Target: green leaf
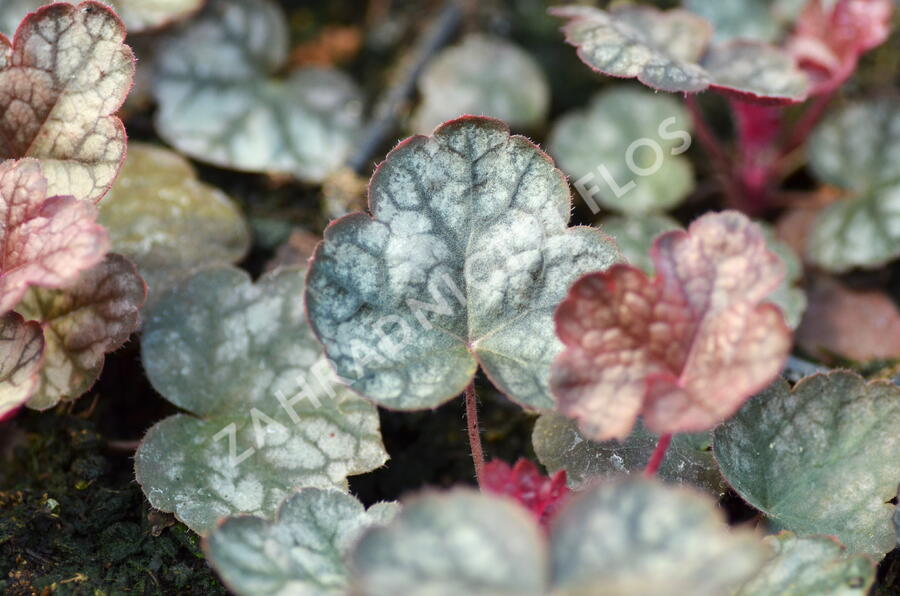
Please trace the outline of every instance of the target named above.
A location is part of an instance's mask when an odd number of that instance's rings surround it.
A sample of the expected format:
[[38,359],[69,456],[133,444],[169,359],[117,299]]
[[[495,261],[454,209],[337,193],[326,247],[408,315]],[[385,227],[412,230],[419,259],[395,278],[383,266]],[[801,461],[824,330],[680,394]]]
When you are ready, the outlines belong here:
[[0,421],[8,413],[15,410],[33,394],[40,382],[39,373],[45,347],[42,329],[39,323],[32,321],[26,322],[22,316],[14,312],[9,312],[0,316]]
[[573,280],[583,273],[605,268],[620,258],[610,239],[594,228],[567,228],[571,208],[567,182],[548,157],[524,137],[510,135],[505,124],[488,118],[465,117],[440,126],[431,137],[414,136],[395,148],[373,176],[368,192],[371,215],[354,213],[330,225],[312,260],[307,298],[311,323],[337,370],[355,390],[389,408],[420,409],[436,406],[461,393],[473,378],[479,363],[497,388],[518,403],[537,408],[552,408],[554,403],[547,385],[550,362],[560,349],[551,314]]
[[351,80],[336,70],[311,68],[295,71],[281,78],[278,73],[286,67],[288,52],[287,20],[278,6],[269,0],[211,0],[203,12],[174,33],[159,49],[154,92],[159,105],[155,124],[160,136],[180,151],[199,160],[223,167],[244,171],[291,174],[307,182],[319,182],[342,164],[352,148],[361,119],[361,96]]
[[707,21],[689,12],[678,9],[662,11],[650,6],[618,5],[607,11],[588,7],[568,5],[551,8],[551,14],[570,20],[563,28],[567,42],[577,48],[578,57],[594,71],[620,78],[635,78],[651,88],[670,92],[693,93],[712,89],[749,100],[789,104],[804,100],[807,94],[808,81],[789,55],[774,47],[748,40],[737,40],[709,47],[713,29]]
[[239,261],[247,251],[250,240],[247,225],[233,200],[217,189],[198,181],[194,170],[186,160],[173,152],[146,144],[132,142],[123,168],[115,184],[100,206],[99,222],[108,229],[113,249],[134,261],[150,288],[151,302],[191,271],[204,266]]
[[366,528],[386,523],[396,514],[398,507],[393,503],[378,503],[367,510],[355,498],[338,490],[306,488],[290,496],[280,505],[274,522],[251,516],[231,517],[213,529],[204,541],[204,549],[208,559],[230,590],[240,595],[290,594],[316,596],[344,596],[349,580],[346,558],[351,547]]
[[304,274],[300,269],[284,268],[264,276],[254,285],[246,274],[230,266],[203,270],[180,284],[159,300],[146,321],[142,339],[142,359],[151,383],[165,398],[188,412],[167,418],[149,430],[136,455],[136,474],[152,506],[172,513],[198,533],[208,532],[219,517],[244,512],[270,518],[286,495],[297,487],[346,488],[346,476],[374,470],[386,461],[376,408],[335,382],[330,369],[306,323],[303,304]]
[[714,431],[714,449],[716,458],[727,481],[744,499],[767,515],[775,526],[803,534],[828,534],[836,536],[851,552],[869,554],[880,558],[895,545],[890,519],[896,507],[888,502],[894,497],[900,473],[900,387],[881,381],[866,382],[854,373],[839,371],[805,378],[791,390],[785,381],[779,380],[749,401],[738,414]]
[[[646,466],[660,438],[650,431],[639,421],[625,441],[614,440],[602,442],[591,441],[579,432],[577,423],[559,414],[547,413],[538,418],[533,429],[532,440],[536,455],[551,475],[565,468],[569,486],[577,490],[597,481],[606,481],[622,474],[639,474]],[[718,497],[726,491],[726,486],[711,452],[711,433],[680,433],[675,435],[657,474],[660,478],[675,483],[692,485],[710,492]]]
[[596,202],[608,209],[629,214],[639,214],[670,209],[680,203],[694,188],[694,173],[690,163],[682,154],[690,147],[692,122],[682,105],[671,97],[656,95],[648,91],[625,88],[603,92],[595,96],[586,110],[579,110],[563,116],[556,124],[550,134],[548,148],[593,211],[597,211]]
[[44,330],[45,354],[40,373],[40,385],[27,403],[28,407],[39,410],[46,410],[62,402],[75,400],[89,390],[100,376],[106,355],[122,346],[140,325],[140,310],[146,298],[146,286],[132,263],[119,254],[109,254],[102,262],[82,273],[72,285],[60,290],[32,288],[15,309],[26,318],[38,321]]
[[553,527],[550,544],[555,594],[568,596],[644,594],[658,596],[717,596],[728,593],[752,576],[762,563],[765,555],[757,537],[750,531],[729,529],[722,515],[710,499],[685,488],[671,488],[647,479],[631,478],[616,482],[606,482],[574,499],[560,514]]
[[714,36],[717,41],[725,41],[736,38],[751,39],[769,42],[776,41],[777,37],[797,18],[806,0],[717,0],[713,2],[706,0],[685,0],[684,5],[692,12],[708,20],[713,26]]
[[744,585],[734,596],[775,596],[798,595],[837,596],[864,596],[875,581],[875,562],[865,555],[848,555],[842,545],[833,538],[825,536],[798,536],[791,532],[783,531],[777,535],[765,537],[764,542],[773,550],[773,555],[755,577]]
[[856,267],[877,268],[900,256],[900,178],[895,167],[900,159],[900,111],[897,100],[883,99],[848,106],[823,122],[815,131],[809,142],[809,161],[814,174],[825,183],[837,186],[846,192],[847,198],[828,206],[815,219],[807,240],[807,254],[813,263],[832,272],[843,272]]
[[412,117],[414,131],[429,135],[439,124],[464,114],[479,114],[503,120],[513,128],[531,128],[540,124],[546,116],[550,101],[550,89],[542,70],[530,54],[518,46],[503,39],[479,34],[470,34],[458,45],[444,50],[429,62],[419,81],[422,102]]
[[797,328],[807,307],[807,298],[805,292],[799,287],[803,274],[803,267],[800,259],[789,245],[779,239],[773,228],[764,222],[756,222],[763,229],[768,249],[778,257],[784,266],[785,275],[776,289],[768,296],[768,300],[781,308],[785,321],[792,330]]
[[681,228],[680,224],[668,216],[657,214],[647,214],[635,216],[615,216],[603,219],[599,227],[613,238],[627,262],[641,269],[651,276],[656,271],[650,255],[650,249],[655,238],[663,232]]
[[352,553],[353,593],[362,596],[395,596],[401,594],[427,594],[431,596],[535,596],[544,594],[549,579],[545,541],[534,518],[514,501],[464,489],[457,489],[447,493],[428,493],[404,503],[399,514],[385,526],[372,529],[365,534]]

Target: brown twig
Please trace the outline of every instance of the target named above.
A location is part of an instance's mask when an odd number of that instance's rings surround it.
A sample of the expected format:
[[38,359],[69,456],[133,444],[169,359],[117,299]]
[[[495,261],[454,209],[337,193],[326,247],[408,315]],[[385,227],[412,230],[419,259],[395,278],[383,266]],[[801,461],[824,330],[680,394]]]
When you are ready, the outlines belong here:
[[466,411],[466,418],[470,448],[475,470],[476,479],[479,486],[481,486],[482,480],[482,473],[484,466],[484,457],[480,434],[480,429],[478,421],[477,399],[473,380],[466,389],[465,395]]

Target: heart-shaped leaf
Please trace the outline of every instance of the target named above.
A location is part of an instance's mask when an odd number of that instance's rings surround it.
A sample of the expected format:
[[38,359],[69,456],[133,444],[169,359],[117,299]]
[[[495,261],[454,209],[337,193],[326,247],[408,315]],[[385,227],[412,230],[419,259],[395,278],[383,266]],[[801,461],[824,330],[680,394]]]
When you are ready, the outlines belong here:
[[12,311],[0,316],[0,420],[20,406],[32,395],[39,385],[39,372],[44,352],[44,339],[40,324],[33,321],[26,322],[22,316]]
[[560,166],[572,179],[582,197],[596,213],[598,201],[605,208],[630,214],[641,214],[673,208],[693,190],[694,176],[690,162],[682,154],[690,147],[692,123],[684,108],[673,98],[634,89],[615,89],[596,95],[587,109],[565,115],[556,123],[549,137],[548,150],[559,162]]
[[652,275],[655,269],[650,254],[650,250],[656,237],[665,232],[681,228],[679,223],[670,217],[659,214],[644,214],[632,216],[615,216],[603,219],[599,227],[613,238],[626,261],[642,270],[646,273]]
[[185,159],[168,150],[140,143],[131,143],[127,160],[113,188],[101,204],[99,220],[109,232],[113,250],[123,254],[136,263],[151,292],[151,303],[166,290],[194,269],[209,265],[234,262],[242,258],[249,246],[249,233],[244,219],[235,203],[222,192],[197,180],[194,170]]
[[[659,436],[649,432],[639,419],[625,441],[614,440],[601,442],[592,441],[580,433],[575,422],[557,413],[547,413],[538,418],[533,429],[532,442],[537,457],[551,474],[565,469],[570,486],[577,491],[597,481],[606,481],[622,474],[638,474],[645,468],[659,441]],[[726,491],[727,486],[721,476],[711,450],[712,439],[709,433],[681,433],[674,436],[656,475],[667,481],[699,487],[718,497]]]
[[546,116],[550,101],[550,89],[541,68],[529,54],[518,46],[503,39],[479,34],[470,34],[459,45],[442,51],[426,67],[418,83],[423,100],[412,117],[414,131],[423,134],[430,134],[439,124],[465,114],[476,114],[493,117],[505,121],[511,128],[530,128],[540,124]]
[[824,536],[798,536],[791,532],[784,531],[776,535],[765,537],[764,542],[773,550],[773,555],[757,574],[738,591],[734,596],[784,596],[789,594],[827,596],[866,596],[875,580],[875,562],[865,555],[848,555],[842,545],[833,538]]
[[335,70],[307,69],[294,72],[282,79],[275,75],[286,66],[288,50],[287,19],[276,5],[268,0],[210,0],[203,12],[173,34],[159,50],[154,91],[159,107],[156,118],[156,129],[164,139],[182,152],[208,163],[243,171],[292,174],[305,181],[318,182],[341,165],[352,148],[361,117],[361,96],[350,79]]
[[109,7],[89,0],[76,6],[60,3],[45,7],[27,17],[20,25],[12,43],[0,34],[0,140],[0,159],[31,157],[39,159],[49,183],[49,195],[68,195],[95,202],[101,199],[112,184],[125,156],[126,138],[122,122],[114,115],[122,104],[131,87],[134,73],[134,59],[131,50],[124,44],[125,28]]
[[695,493],[642,479],[604,483],[581,494],[565,505],[550,528],[549,545],[525,510],[507,500],[465,490],[425,495],[404,504],[398,516],[385,526],[368,530],[352,553],[353,594],[379,596],[402,594],[553,595],[558,596],[631,594],[719,596],[739,587],[764,561],[766,551],[750,531],[730,531],[712,502]]
[[709,48],[713,30],[706,20],[680,9],[663,11],[647,6],[623,5],[606,11],[583,6],[558,6],[551,9],[551,14],[570,20],[563,28],[567,42],[577,48],[578,55],[585,64],[600,73],[623,78],[635,78],[651,88],[671,92],[694,93],[710,89],[756,101],[788,104],[805,100],[808,83],[806,77],[796,66],[790,56],[771,46],[754,41],[737,40]]
[[[130,34],[160,27],[177,20],[185,18],[201,8],[204,0],[97,0],[112,7],[118,13]],[[4,0],[0,7],[0,34],[13,34],[17,25],[27,14],[54,2],[51,0]]]
[[505,124],[489,118],[465,117],[440,126],[431,137],[414,136],[396,147],[373,175],[369,188],[370,215],[354,213],[330,225],[313,258],[307,295],[311,323],[340,376],[363,395],[394,409],[421,409],[436,406],[463,392],[480,364],[498,389],[517,402],[536,409],[554,407],[547,385],[549,363],[561,347],[553,333],[552,312],[571,282],[581,273],[603,269],[619,258],[612,242],[595,228],[568,228],[570,197],[565,179],[549,158],[524,137],[511,136]]
[[140,310],[146,298],[146,287],[133,264],[120,255],[110,254],[101,263],[82,273],[74,283],[61,290],[31,289],[15,310],[27,318],[41,322],[46,344],[45,357],[40,376],[41,384],[27,404],[29,408],[44,410],[54,406],[61,401],[71,401],[83,395],[96,381],[102,370],[106,354],[120,348],[140,325]]
[[305,488],[290,496],[279,506],[274,522],[251,516],[231,517],[213,529],[204,541],[204,549],[209,561],[232,591],[241,596],[260,596],[270,594],[291,594],[313,596],[342,596],[346,594],[349,573],[345,559],[360,534],[369,527],[386,524],[396,513],[399,507],[393,503],[379,503],[367,509],[352,496],[334,489]]
[[763,230],[736,211],[705,215],[694,222],[686,232],[677,229],[657,237],[651,254],[657,270],[654,279],[632,266],[617,265],[604,272],[590,274],[577,281],[556,312],[557,333],[567,348],[554,360],[550,383],[562,414],[578,419],[583,435],[596,441],[627,437],[640,414],[649,429],[659,434],[708,430],[736,411],[744,401],[778,375],[791,345],[790,332],[778,307],[763,302],[783,278],[783,265],[767,248]]
[[178,285],[157,302],[146,321],[142,338],[142,359],[150,381],[163,396],[189,413],[169,417],[150,429],[136,455],[136,475],[153,507],[172,512],[197,533],[206,533],[220,517],[243,512],[270,517],[291,489],[299,487],[346,488],[346,477],[380,467],[387,459],[381,440],[378,415],[375,407],[334,382],[333,375],[306,323],[303,300],[304,275],[301,269],[285,268],[263,276],[255,285],[244,272],[231,267],[205,269]]
[[0,259],[0,313],[4,313],[15,307],[31,286],[58,288],[73,282],[81,272],[100,262],[108,248],[109,243],[106,231],[95,222],[97,215],[95,207],[89,203],[70,197],[47,197],[47,179],[42,175],[41,168],[35,159],[10,160],[0,163],[0,246],[4,247]]
[[716,430],[714,438],[715,456],[727,481],[748,502],[765,513],[775,526],[803,534],[828,534],[836,536],[854,553],[866,553],[879,558],[896,546],[890,520],[896,507],[888,502],[895,496],[900,472],[900,388],[887,382],[878,381],[867,383],[854,373],[841,371],[804,378],[791,390],[785,381],[779,380],[748,402],[738,414]]
[[843,272],[855,267],[876,268],[900,256],[900,177],[895,166],[900,160],[900,103],[892,98],[850,105],[822,123],[810,139],[809,160],[814,173],[821,181],[843,188],[850,197],[830,205],[816,217],[807,241],[807,255],[816,264],[833,272]]

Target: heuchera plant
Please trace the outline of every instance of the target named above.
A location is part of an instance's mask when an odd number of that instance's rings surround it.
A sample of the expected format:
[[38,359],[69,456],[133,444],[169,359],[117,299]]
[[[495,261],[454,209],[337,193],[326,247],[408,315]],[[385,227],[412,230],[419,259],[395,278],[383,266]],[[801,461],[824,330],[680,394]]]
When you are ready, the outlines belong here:
[[[367,112],[364,91],[332,64],[314,69],[290,52],[298,19],[271,0],[118,0],[72,4],[19,0],[0,6],[0,24],[19,23],[11,41],[0,34],[0,422],[0,453],[34,458],[32,420],[93,419],[97,400],[122,399],[113,412],[155,397],[142,441],[106,441],[103,451],[120,451],[152,510],[149,525],[116,520],[100,539],[138,534],[142,553],[161,532],[175,532],[238,595],[737,596],[838,594],[860,596],[895,577],[900,536],[900,394],[896,337],[872,338],[900,330],[896,296],[849,287],[892,276],[886,266],[900,255],[900,110],[892,97],[855,101],[824,115],[865,54],[889,38],[891,0],[811,0],[792,13],[779,1],[743,7],[730,0],[693,11],[616,3],[608,10],[571,5],[551,8],[581,60],[594,72],[645,84],[567,96],[565,116],[554,113],[556,80],[533,53],[509,40],[472,33],[441,54],[460,21],[477,23],[477,13],[449,2],[421,40],[404,78]],[[450,489],[423,488],[405,477],[432,463],[406,435],[462,445],[454,399],[462,394],[474,473],[462,478],[440,471],[426,476]],[[792,203],[780,186],[786,177],[803,166],[830,201],[810,217],[801,238],[780,238],[772,210]],[[424,131],[396,144],[370,174],[366,208],[324,225],[328,216],[293,217],[343,184],[348,204],[361,199],[365,165],[400,124]],[[130,152],[120,111],[136,76],[134,54],[125,42],[126,26],[145,32],[151,67],[140,74],[157,109],[140,117]],[[100,380],[107,357],[138,332],[134,349],[114,362],[138,397],[116,395],[104,376],[92,404],[73,413],[73,403]],[[22,522],[0,514],[0,560],[42,569],[62,557],[18,553]],[[723,149],[695,96],[713,90],[734,119],[734,150]],[[48,533],[97,526],[68,523],[52,482],[40,502]],[[485,460],[476,381],[495,424],[487,451],[504,439],[503,459]],[[509,127],[539,129],[547,117],[547,152]],[[349,35],[377,56],[392,28],[364,40],[352,26]],[[599,220],[584,226],[569,182]],[[305,246],[264,261],[289,234]],[[705,168],[689,152],[695,134],[711,158]],[[102,464],[80,455],[62,458],[73,471]],[[452,431],[432,432],[431,419],[451,419]],[[94,581],[82,572],[47,586]],[[423,94],[414,110],[405,105],[417,84]],[[28,504],[33,485],[8,500]],[[839,281],[825,275],[870,269]],[[189,157],[218,167],[195,169]],[[827,370],[832,361],[858,370]]]

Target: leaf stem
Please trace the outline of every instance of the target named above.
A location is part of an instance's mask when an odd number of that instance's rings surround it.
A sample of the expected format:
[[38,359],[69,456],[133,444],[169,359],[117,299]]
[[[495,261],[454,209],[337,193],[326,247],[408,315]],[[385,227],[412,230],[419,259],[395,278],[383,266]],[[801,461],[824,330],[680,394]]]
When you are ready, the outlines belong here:
[[644,471],[644,477],[650,477],[655,476],[665,456],[673,437],[673,434],[665,434],[660,437],[656,447],[649,460],[647,466]]
[[466,413],[466,417],[469,443],[472,457],[475,469],[476,480],[480,488],[482,480],[482,473],[484,466],[484,457],[480,434],[480,430],[478,420],[477,399],[473,380],[468,386],[465,393]]
[[700,143],[723,175],[728,175],[730,171],[729,160],[724,149],[706,121],[694,95],[690,94],[685,94],[685,103],[691,115]]

